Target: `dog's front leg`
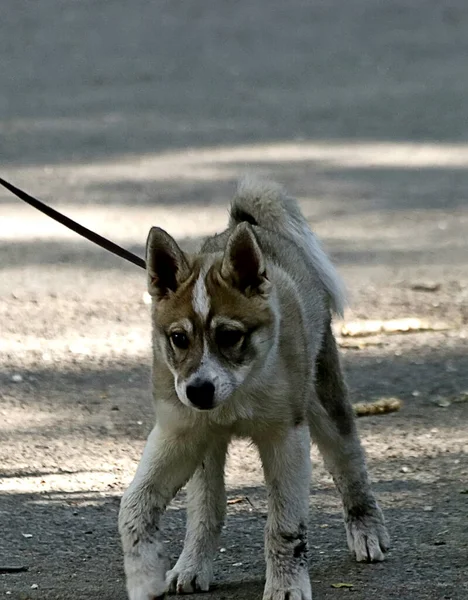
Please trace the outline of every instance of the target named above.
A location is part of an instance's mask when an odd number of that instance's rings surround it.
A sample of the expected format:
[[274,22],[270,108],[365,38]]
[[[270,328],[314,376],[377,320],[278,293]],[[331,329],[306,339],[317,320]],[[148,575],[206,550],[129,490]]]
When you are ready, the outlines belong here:
[[164,597],[167,588],[165,578],[169,566],[159,530],[160,518],[167,505],[191,476],[202,459],[205,446],[202,435],[191,438],[187,433],[180,434],[170,431],[163,431],[157,424],[150,434],[134,479],[123,496],[119,516],[119,527],[124,555],[124,562],[129,600],[156,600]]
[[312,596],[308,568],[308,542],[307,531],[310,479],[310,439],[307,425],[300,425],[288,431],[256,440],[262,460],[268,492],[268,516],[265,533],[266,581],[263,600],[311,600]]
[[171,591],[183,594],[199,591],[208,591],[213,575],[213,561],[224,520],[226,507],[226,502],[224,480],[224,468],[227,449],[228,439],[221,436],[213,439],[205,453],[203,461],[198,467],[187,486],[187,531],[183,550],[175,566],[167,575],[167,581]]

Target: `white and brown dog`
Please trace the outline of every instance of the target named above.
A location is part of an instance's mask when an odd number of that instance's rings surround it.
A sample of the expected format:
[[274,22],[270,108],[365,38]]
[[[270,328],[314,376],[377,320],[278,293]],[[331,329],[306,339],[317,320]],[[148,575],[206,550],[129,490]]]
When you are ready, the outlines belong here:
[[[232,203],[229,227],[225,232],[206,241],[198,255],[186,255],[165,231],[152,227],[147,244],[148,287],[152,296],[153,348],[153,389],[157,422],[150,434],[134,480],[123,496],[119,519],[129,600],[157,600],[170,590],[180,593],[208,591],[212,577],[212,564],[225,514],[224,465],[228,445],[234,436],[249,437],[258,447],[268,488],[268,517],[265,534],[266,580],[263,600],[311,600],[307,553],[307,530],[310,471],[310,437],[316,442],[341,494],[348,545],[358,561],[382,561],[389,544],[384,518],[371,491],[364,460],[342,374],[337,348],[330,326],[332,310],[341,314],[345,300],[341,282],[294,200],[290,198],[275,184],[244,180]],[[168,566],[159,528],[160,516],[179,489],[188,482],[188,525],[183,553],[171,571]]]

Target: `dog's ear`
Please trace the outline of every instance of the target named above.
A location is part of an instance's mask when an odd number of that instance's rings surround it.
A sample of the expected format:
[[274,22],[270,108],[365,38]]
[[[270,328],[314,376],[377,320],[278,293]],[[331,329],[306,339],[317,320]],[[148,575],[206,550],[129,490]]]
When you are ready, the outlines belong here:
[[227,243],[221,267],[221,277],[246,295],[251,296],[257,294],[266,295],[269,289],[269,282],[267,278],[264,258],[254,233],[250,225],[244,222],[238,225],[230,236]]
[[146,248],[146,265],[148,280],[148,293],[158,299],[166,298],[171,292],[175,292],[182,281],[186,279],[189,275],[189,267],[184,254],[175,241],[169,234],[160,228],[156,227],[152,227],[148,236]]

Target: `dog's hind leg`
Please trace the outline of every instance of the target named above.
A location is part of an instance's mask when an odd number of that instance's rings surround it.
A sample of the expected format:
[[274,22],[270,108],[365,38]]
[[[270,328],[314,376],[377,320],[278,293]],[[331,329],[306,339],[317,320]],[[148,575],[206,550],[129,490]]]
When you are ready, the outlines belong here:
[[167,575],[167,581],[170,587],[171,591],[179,593],[190,593],[198,591],[208,591],[213,575],[213,561],[224,520],[226,508],[226,500],[224,482],[224,470],[226,453],[229,440],[222,437],[213,441],[206,453],[202,463],[195,472],[187,487],[187,528],[184,546],[183,550],[175,566]]
[[343,376],[337,346],[329,324],[326,330],[316,364],[315,385],[318,402],[314,398],[310,405],[309,422],[312,438],[317,444],[327,467],[331,473],[342,498],[345,523],[348,545],[358,561],[382,561],[389,544],[389,538],[382,513],[371,490],[366,467],[364,455],[358,436],[352,407],[348,399],[346,386]]

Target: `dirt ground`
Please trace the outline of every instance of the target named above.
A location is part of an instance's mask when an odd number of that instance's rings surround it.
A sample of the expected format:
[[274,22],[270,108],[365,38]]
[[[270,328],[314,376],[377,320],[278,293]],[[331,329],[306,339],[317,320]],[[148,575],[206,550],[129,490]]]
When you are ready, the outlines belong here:
[[[73,2],[46,0],[34,3],[4,2],[0,23],[0,175],[44,199],[81,222],[142,255],[149,225],[162,225],[190,247],[225,225],[228,200],[238,176],[248,170],[279,180],[295,194],[346,280],[353,301],[345,320],[418,316],[450,327],[444,331],[373,337],[367,345],[339,337],[354,402],[395,395],[405,402],[400,413],[358,421],[376,491],[386,514],[393,543],[385,564],[357,565],[348,555],[337,496],[315,450],[310,502],[311,575],[315,600],[440,600],[468,599],[468,71],[468,6],[465,0],[404,2],[375,0],[186,2],[108,0]],[[13,599],[76,600],[125,600],[121,551],[116,526],[119,497],[133,476],[153,416],[149,398],[149,321],[144,272],[81,240],[0,189],[0,566],[25,566],[28,571],[0,574],[0,593]],[[267,508],[258,456],[247,443],[234,444],[226,475],[231,503],[216,565],[216,585],[199,599],[250,600],[261,599],[263,570],[262,531]],[[165,517],[165,538],[173,560],[180,551],[184,533],[184,496],[181,492]],[[348,588],[332,588],[335,583],[353,584]]]

